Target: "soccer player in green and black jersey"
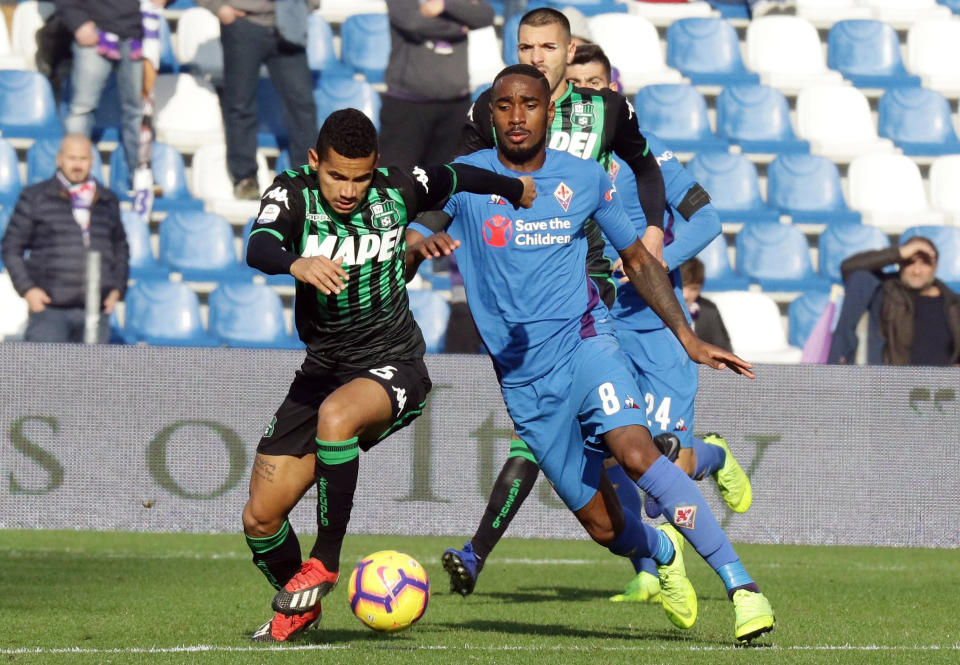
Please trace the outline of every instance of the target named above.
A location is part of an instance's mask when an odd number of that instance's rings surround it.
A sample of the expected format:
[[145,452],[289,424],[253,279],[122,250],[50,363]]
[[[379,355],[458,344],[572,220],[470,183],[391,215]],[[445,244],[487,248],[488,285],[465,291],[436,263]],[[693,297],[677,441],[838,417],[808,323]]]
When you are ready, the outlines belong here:
[[[537,195],[531,178],[510,178],[462,164],[404,170],[378,167],[377,133],[372,124],[360,111],[348,109],[331,114],[323,125],[308,165],[281,173],[263,196],[260,213],[251,231],[247,253],[248,264],[268,274],[292,274],[296,279],[296,325],[308,353],[284,400],[259,442],[250,482],[250,497],[243,511],[244,531],[255,562],[277,591],[272,604],[277,614],[253,634],[253,641],[285,641],[320,619],[320,600],[338,581],[340,549],[350,515],[358,474],[359,454],[419,416],[431,385],[423,359],[425,344],[409,307],[403,276],[406,258],[405,227],[418,212],[443,205],[449,196],[459,191],[498,195],[517,205],[529,206]],[[318,537],[307,562],[301,562],[300,545],[286,516],[315,481],[318,489]]]

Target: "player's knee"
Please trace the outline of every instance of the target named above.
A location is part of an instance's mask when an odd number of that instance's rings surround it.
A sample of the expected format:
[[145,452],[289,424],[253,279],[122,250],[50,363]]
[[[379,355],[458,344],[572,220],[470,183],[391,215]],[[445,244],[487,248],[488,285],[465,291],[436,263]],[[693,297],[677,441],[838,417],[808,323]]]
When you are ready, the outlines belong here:
[[637,479],[644,474],[660,455],[659,451],[653,444],[652,440],[647,436],[645,437],[636,437],[630,440],[628,444],[621,449],[620,464],[632,479]]
[[251,501],[248,501],[242,513],[242,518],[244,533],[250,537],[261,538],[272,536],[279,530],[286,518],[286,515],[273,515],[268,512],[261,509],[259,510],[253,505]]
[[324,441],[344,441],[357,435],[361,427],[356,423],[356,419],[349,409],[341,408],[325,403],[320,406],[318,413],[318,420],[317,437]]

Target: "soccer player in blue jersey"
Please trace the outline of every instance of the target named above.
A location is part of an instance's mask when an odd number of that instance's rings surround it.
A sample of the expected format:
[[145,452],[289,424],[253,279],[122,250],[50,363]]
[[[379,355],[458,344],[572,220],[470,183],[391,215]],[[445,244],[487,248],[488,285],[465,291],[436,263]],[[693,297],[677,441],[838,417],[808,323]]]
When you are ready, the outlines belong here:
[[461,160],[502,173],[533,175],[540,196],[524,219],[490,213],[489,197],[453,196],[444,210],[453,217],[446,234],[437,233],[409,249],[422,257],[436,256],[462,244],[458,257],[471,310],[482,338],[495,363],[506,405],[517,430],[560,496],[594,540],[621,556],[649,556],[657,562],[662,604],[673,624],[686,629],[696,621],[696,596],[683,570],[681,539],[669,524],[653,530],[628,508],[621,508],[603,471],[603,458],[612,453],[631,481],[657,500],[665,515],[724,580],[737,614],[735,634],[741,642],[773,629],[774,619],[769,603],[744,568],[695,484],[657,450],[646,427],[646,415],[636,404],[641,393],[619,349],[607,311],[585,269],[587,246],[583,223],[594,218],[623,258],[623,270],[636,290],[672,331],[692,360],[720,369],[727,367],[752,378],[749,365],[736,356],[699,340],[693,333],[662,266],[643,247],[605,171],[598,164],[545,148],[546,128],[553,115],[546,78],[532,66],[518,65],[506,68],[495,80],[490,108],[497,139],[497,150],[481,150]]

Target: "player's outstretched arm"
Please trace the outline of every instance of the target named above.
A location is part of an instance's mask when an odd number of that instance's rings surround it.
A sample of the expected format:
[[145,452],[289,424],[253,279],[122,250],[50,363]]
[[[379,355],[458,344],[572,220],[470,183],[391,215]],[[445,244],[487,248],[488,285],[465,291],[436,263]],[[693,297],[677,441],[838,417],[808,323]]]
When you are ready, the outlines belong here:
[[[429,236],[425,236],[415,229],[408,228],[405,233],[405,240],[407,247],[405,258],[405,269],[404,276],[406,283],[413,279],[421,263],[425,260],[449,255],[462,244],[441,230]],[[437,215],[444,215],[449,222],[449,216],[438,212]]]

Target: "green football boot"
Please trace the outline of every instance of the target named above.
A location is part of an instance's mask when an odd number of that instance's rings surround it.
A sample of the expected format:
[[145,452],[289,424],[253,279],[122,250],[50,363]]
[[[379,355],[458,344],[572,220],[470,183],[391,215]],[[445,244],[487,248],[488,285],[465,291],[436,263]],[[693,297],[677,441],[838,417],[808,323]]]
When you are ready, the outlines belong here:
[[775,623],[774,612],[769,602],[762,593],[752,592],[745,589],[740,589],[734,592],[733,601],[735,609],[735,637],[740,642],[748,642],[761,635],[773,630]]
[[660,586],[661,603],[665,612],[673,624],[682,629],[688,629],[695,624],[697,616],[697,597],[692,584],[686,576],[682,551],[685,540],[670,523],[665,523],[656,528],[665,533],[674,545],[675,553],[674,559],[670,564],[658,565],[658,571]]
[[661,603],[660,586],[659,579],[646,571],[641,571],[627,584],[623,592],[610,597],[610,601],[617,602],[656,603]]
[[723,498],[731,510],[738,513],[746,512],[750,508],[752,501],[752,489],[750,480],[737,461],[730,450],[726,441],[717,434],[707,434],[702,438],[705,443],[718,446],[724,449],[726,454],[724,465],[714,474]]

